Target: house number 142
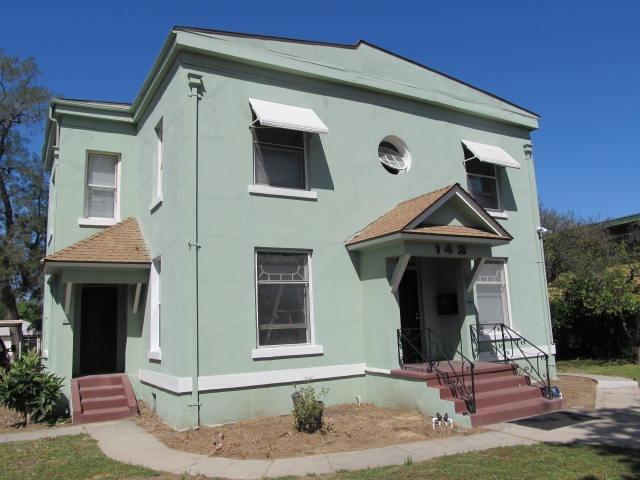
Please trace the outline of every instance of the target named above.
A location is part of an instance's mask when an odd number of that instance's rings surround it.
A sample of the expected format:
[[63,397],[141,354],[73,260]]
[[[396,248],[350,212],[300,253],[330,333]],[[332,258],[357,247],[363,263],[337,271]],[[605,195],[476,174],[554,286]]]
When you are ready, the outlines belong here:
[[446,254],[454,254],[454,248],[457,255],[466,255],[466,246],[462,244],[455,245],[449,244],[445,244],[442,246],[439,244],[435,244],[436,254],[448,253]]

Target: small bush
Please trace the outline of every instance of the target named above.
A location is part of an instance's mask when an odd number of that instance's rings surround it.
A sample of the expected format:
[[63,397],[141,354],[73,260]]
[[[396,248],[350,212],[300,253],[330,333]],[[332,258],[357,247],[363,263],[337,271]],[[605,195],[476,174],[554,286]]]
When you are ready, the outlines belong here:
[[[323,423],[323,418],[324,405],[323,401],[319,400],[318,395],[312,386],[305,386],[295,391],[292,395],[294,407],[293,414],[297,430],[302,432],[313,433],[321,428]],[[322,388],[319,395],[323,398],[326,396],[327,390]]]
[[26,425],[33,421],[40,422],[50,419],[53,409],[60,397],[63,379],[52,373],[45,370],[41,363],[38,354],[34,351],[23,354],[14,364],[8,372],[0,372],[0,402],[6,407],[22,414]]

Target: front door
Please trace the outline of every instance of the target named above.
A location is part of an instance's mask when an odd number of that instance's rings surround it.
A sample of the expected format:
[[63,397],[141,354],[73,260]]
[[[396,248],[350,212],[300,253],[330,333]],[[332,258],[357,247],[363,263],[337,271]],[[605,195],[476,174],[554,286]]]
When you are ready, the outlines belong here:
[[399,286],[399,297],[400,315],[402,335],[402,345],[403,363],[408,364],[417,363],[421,363],[422,340],[420,316],[420,307],[418,275],[417,269],[413,268],[408,268],[404,273],[403,277]]
[[84,286],[82,290],[81,298],[80,375],[112,373],[117,373],[117,286]]

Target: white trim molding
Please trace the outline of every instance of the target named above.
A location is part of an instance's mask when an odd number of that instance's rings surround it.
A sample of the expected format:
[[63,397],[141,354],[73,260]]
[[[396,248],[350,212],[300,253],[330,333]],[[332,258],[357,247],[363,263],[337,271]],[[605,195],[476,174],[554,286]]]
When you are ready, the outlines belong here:
[[81,226],[106,227],[115,225],[119,221],[115,218],[90,217],[79,217],[78,220],[78,225]]
[[161,351],[158,347],[157,349],[152,349],[148,351],[148,359],[156,361],[161,361]]
[[191,392],[192,388],[192,381],[191,377],[179,377],[167,374],[144,369],[140,369],[138,373],[139,379],[141,382],[169,391],[177,393],[184,393]]
[[370,374],[386,375],[390,375],[391,374],[391,370],[389,369],[385,369],[374,367],[365,366],[365,373]]
[[262,347],[251,350],[251,356],[253,360],[260,359],[277,358],[302,356],[323,355],[323,345],[290,345],[288,346]]
[[354,364],[314,367],[258,372],[252,372],[199,377],[198,384],[199,391],[209,391],[258,386],[273,385],[342,377],[360,376],[364,375],[365,363],[361,364]]
[[248,192],[252,195],[274,196],[279,197],[285,197],[309,200],[317,200],[318,196],[316,191],[286,188],[274,187],[266,185],[254,184],[248,186]]
[[[365,363],[349,364],[302,368],[217,375],[198,377],[198,390],[203,391],[213,391],[274,385],[328,379],[361,376],[365,375]],[[178,377],[162,373],[141,369],[138,374],[141,382],[176,393],[186,393],[192,391],[192,377]]]
[[487,210],[490,216],[497,219],[501,219],[505,220],[509,218],[508,212],[504,211],[505,210],[499,211]]

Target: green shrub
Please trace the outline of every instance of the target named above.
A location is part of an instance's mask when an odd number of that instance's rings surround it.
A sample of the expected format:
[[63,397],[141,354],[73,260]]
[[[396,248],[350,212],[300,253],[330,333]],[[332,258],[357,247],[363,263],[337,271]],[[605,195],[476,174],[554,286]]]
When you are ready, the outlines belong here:
[[[319,400],[318,395],[312,386],[306,386],[296,390],[292,396],[294,407],[293,414],[297,430],[303,432],[312,433],[318,430],[322,427],[323,422],[322,418],[324,409],[324,405],[323,401]],[[327,390],[322,388],[319,395],[323,398],[326,396]]]
[[0,402],[6,407],[22,414],[27,425],[31,422],[40,422],[50,419],[53,409],[60,397],[63,379],[45,370],[40,361],[38,354],[33,350],[24,354],[14,364],[8,372],[0,372]]

